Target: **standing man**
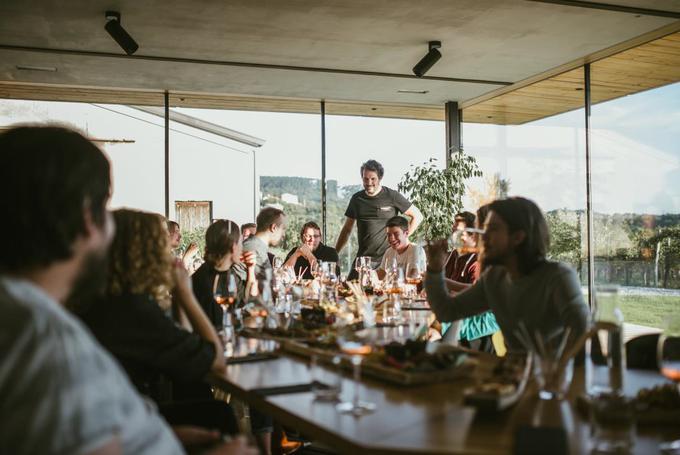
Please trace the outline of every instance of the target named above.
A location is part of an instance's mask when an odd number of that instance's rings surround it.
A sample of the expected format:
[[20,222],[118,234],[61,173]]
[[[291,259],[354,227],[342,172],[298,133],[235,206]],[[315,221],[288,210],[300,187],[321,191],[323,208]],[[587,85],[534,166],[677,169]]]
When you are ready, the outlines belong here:
[[[378,267],[388,246],[387,237],[385,231],[386,222],[391,218],[402,213],[409,217],[408,230],[409,234],[413,234],[423,219],[421,212],[402,195],[396,191],[380,185],[384,174],[384,168],[380,163],[374,160],[369,160],[362,165],[360,169],[364,190],[356,193],[351,198],[345,213],[346,219],[336,243],[336,249],[338,254],[346,244],[356,222],[358,235],[358,247],[357,256],[369,256],[372,260],[372,265],[374,269]],[[353,268],[347,279],[355,279],[358,273]]]

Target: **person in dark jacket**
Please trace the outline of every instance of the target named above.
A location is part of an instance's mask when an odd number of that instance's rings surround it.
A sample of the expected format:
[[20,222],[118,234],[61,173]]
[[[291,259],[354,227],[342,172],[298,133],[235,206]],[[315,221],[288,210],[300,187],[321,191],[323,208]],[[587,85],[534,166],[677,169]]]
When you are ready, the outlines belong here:
[[[255,252],[242,252],[241,234],[237,224],[229,220],[216,220],[207,228],[204,262],[192,276],[193,291],[201,306],[216,328],[221,329],[223,324],[223,308],[214,300],[219,281],[233,279],[236,287],[238,301],[243,302],[253,286],[257,284],[255,273]],[[232,267],[242,262],[246,269],[246,280],[241,280],[241,275],[233,272]]]
[[290,251],[287,256],[284,263],[284,267],[292,267],[296,275],[302,274],[302,278],[307,279],[312,279],[312,264],[318,261],[325,262],[333,262],[338,263],[339,259],[337,251],[333,248],[326,245],[321,242],[321,230],[317,223],[310,221],[302,226],[300,233],[301,244]]

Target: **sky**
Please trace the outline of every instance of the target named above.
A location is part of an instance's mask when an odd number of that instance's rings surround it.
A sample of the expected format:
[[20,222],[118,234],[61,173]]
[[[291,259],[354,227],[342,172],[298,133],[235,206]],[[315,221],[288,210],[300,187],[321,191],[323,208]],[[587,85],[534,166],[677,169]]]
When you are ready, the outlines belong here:
[[[593,197],[596,211],[607,213],[680,213],[680,82],[672,85],[593,106],[592,133]],[[521,126],[463,124],[463,144],[465,151],[477,159],[486,177],[469,182],[472,188],[483,191],[487,180],[496,173],[510,182],[510,193],[534,198],[544,210],[564,208],[582,210],[585,206],[585,138],[582,109]],[[17,122],[54,120],[66,122],[101,138],[132,140],[130,144],[104,144],[114,166],[114,203],[163,212],[163,120],[125,106],[71,103],[0,100],[0,127]],[[326,116],[327,178],[338,180],[341,185],[360,184],[359,167],[365,160],[373,158],[382,162],[386,170],[384,184],[394,189],[410,165],[422,163],[433,157],[444,163],[444,122],[337,116]],[[252,217],[257,189],[253,182],[253,148],[172,122],[171,145],[171,200],[216,200],[216,216],[229,216],[239,222]],[[257,174],[321,178],[321,140],[319,115],[189,109],[176,110],[264,139],[265,145],[254,150]]]

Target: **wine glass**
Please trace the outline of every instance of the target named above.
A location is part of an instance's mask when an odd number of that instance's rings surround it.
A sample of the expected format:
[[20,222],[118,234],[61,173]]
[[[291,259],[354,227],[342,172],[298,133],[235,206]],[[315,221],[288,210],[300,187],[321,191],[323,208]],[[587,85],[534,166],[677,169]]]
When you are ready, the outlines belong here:
[[483,234],[485,230],[471,227],[467,227],[462,229],[456,229],[449,238],[449,250],[456,250],[459,255],[463,255],[471,253],[478,253],[479,249],[477,246],[477,236]]
[[[678,389],[678,393],[680,393],[680,315],[675,314],[669,317],[667,322],[667,326],[659,336],[657,354],[658,363],[661,374],[670,380],[675,382]],[[680,439],[674,441],[661,443],[660,448],[663,453],[676,453],[680,448]]]
[[236,302],[238,290],[235,278],[232,273],[219,273],[216,275],[213,293],[215,302],[221,306],[223,311],[226,313],[229,307]]
[[411,287],[411,291],[416,291],[412,293],[415,298],[420,291],[420,287],[422,283],[422,279],[423,271],[420,264],[416,262],[409,262],[406,267],[406,277],[405,275],[406,283]]
[[312,275],[315,279],[319,277],[321,272],[321,266],[319,261],[313,261],[310,265],[310,271]]
[[363,257],[356,257],[354,265],[354,269],[356,270],[357,274],[361,275],[362,267],[363,269],[362,263]]
[[359,383],[361,375],[361,364],[364,356],[369,354],[372,350],[371,339],[375,337],[375,331],[370,329],[366,329],[353,333],[349,327],[339,331],[336,337],[337,342],[342,352],[349,356],[353,367],[353,376],[354,384],[352,401],[345,401],[337,404],[336,409],[342,413],[348,413],[358,417],[375,411],[376,407],[374,403],[360,400],[359,387]]

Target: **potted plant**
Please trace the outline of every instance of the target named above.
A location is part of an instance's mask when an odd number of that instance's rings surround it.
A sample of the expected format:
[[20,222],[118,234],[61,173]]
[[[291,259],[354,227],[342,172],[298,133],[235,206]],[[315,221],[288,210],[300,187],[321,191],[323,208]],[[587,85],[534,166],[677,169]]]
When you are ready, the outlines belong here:
[[472,177],[481,177],[482,173],[474,157],[467,155],[460,149],[451,153],[451,160],[447,167],[443,169],[437,166],[437,158],[432,158],[418,166],[412,165],[410,170],[403,176],[398,186],[399,191],[410,195],[410,201],[423,212],[424,220],[417,232],[416,237],[429,239],[444,238],[450,235],[455,216],[463,207],[463,198],[466,190],[465,181]]

